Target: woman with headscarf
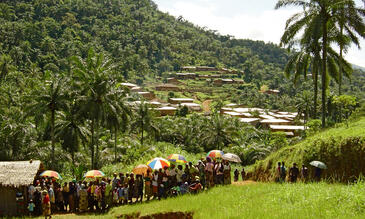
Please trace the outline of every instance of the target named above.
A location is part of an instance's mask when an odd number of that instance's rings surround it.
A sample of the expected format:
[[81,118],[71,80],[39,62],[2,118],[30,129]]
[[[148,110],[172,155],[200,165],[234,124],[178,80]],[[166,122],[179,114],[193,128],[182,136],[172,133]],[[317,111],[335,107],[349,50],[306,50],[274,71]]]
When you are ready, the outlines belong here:
[[43,191],[42,192],[42,208],[43,216],[47,219],[48,217],[51,218],[51,207],[50,198],[47,191],[45,190]]
[[84,212],[88,210],[88,193],[85,185],[83,183],[81,186],[81,190],[79,192],[79,210],[80,212]]

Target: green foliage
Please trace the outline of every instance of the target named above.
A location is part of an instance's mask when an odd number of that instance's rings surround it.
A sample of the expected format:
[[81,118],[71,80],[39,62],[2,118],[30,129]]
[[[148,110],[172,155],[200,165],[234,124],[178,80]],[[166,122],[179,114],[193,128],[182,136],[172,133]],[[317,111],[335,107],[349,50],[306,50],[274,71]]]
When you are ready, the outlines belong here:
[[321,120],[317,119],[313,119],[315,120],[311,120],[306,124],[308,128],[306,131],[308,135],[311,135],[316,133],[320,131],[321,127]]
[[122,214],[127,214],[136,212],[140,212],[142,216],[150,215],[156,213],[161,213],[181,211],[186,212],[194,212],[194,218],[203,219],[208,217],[213,219],[228,218],[314,218],[363,218],[365,215],[365,208],[364,204],[365,198],[365,185],[363,181],[352,185],[318,183],[306,184],[299,183],[293,184],[278,184],[260,183],[237,186],[234,185],[214,188],[206,192],[196,195],[187,195],[175,198],[133,205],[124,206],[113,209],[103,216],[106,218],[114,218]]
[[[254,179],[267,181],[275,179],[275,164],[280,161],[290,164],[295,162],[299,165],[305,165],[309,166],[309,163],[314,160],[318,160],[324,162],[329,168],[323,172],[324,178],[333,181],[347,182],[356,180],[365,170],[364,155],[365,157],[365,133],[363,130],[365,126],[365,119],[361,118],[359,121],[353,122],[348,126],[344,124],[335,128],[320,132],[295,145],[284,147],[277,152],[273,153],[264,160],[259,162],[254,166],[253,175]],[[312,168],[309,168],[312,175]]]

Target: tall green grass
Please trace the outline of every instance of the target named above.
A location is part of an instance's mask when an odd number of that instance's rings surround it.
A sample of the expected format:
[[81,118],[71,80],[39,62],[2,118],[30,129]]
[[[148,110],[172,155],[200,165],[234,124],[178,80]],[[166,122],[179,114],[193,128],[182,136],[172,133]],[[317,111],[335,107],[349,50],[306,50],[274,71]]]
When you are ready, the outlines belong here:
[[286,163],[287,167],[292,165],[295,162],[300,165],[304,164],[308,166],[311,161],[318,160],[325,162],[328,166],[328,170],[324,171],[324,177],[329,180],[346,182],[355,180],[360,174],[365,172],[365,118],[362,118],[357,121],[348,124],[339,124],[337,127],[325,130],[312,136],[301,142],[295,145],[285,147],[267,157],[266,159],[257,163],[254,167],[252,178],[256,180],[271,180],[274,178],[275,174],[276,163],[283,161]]
[[[328,184],[324,183],[314,184],[288,184],[258,183],[244,186],[234,186],[218,187],[198,195],[188,195],[180,197],[129,206],[123,206],[110,210],[108,214],[102,215],[88,215],[82,217],[109,218],[114,218],[118,215],[139,212],[143,215],[147,215],[155,213],[177,211],[190,211],[194,212],[194,218],[208,219],[245,218],[330,218],[365,218],[365,183],[360,183],[352,185]],[[70,218],[69,214],[62,218]]]

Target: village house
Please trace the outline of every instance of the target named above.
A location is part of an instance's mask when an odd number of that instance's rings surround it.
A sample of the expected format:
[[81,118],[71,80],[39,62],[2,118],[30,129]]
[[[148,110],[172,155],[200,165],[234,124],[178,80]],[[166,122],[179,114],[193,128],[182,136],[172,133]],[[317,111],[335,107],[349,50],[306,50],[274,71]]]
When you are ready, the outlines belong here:
[[143,90],[141,87],[137,86],[135,87],[130,88],[130,91],[133,93],[142,92]]
[[[303,126],[285,125],[269,125],[270,130],[273,132],[284,132],[288,135],[287,136],[297,136],[301,133],[300,132],[305,130],[305,127]],[[291,133],[293,134],[290,134]]]
[[129,83],[120,83],[120,85],[128,87],[130,89],[132,89],[134,87],[139,87],[135,84]]
[[147,91],[143,92],[138,92],[138,94],[147,100],[153,100],[155,98],[155,94],[151,92],[145,92]]
[[181,79],[183,80],[190,79],[194,79],[198,76],[197,75],[196,73],[176,73],[175,75],[177,79]]
[[291,124],[291,121],[286,120],[282,119],[263,119],[265,120],[261,120],[260,122],[264,128],[269,128],[270,125],[287,125]]
[[176,104],[189,103],[193,103],[194,99],[188,98],[169,98],[168,102],[172,104]]
[[233,108],[224,107],[220,109],[220,114],[224,114],[226,112],[232,112],[233,110]]
[[177,108],[169,106],[166,106],[158,108],[155,110],[158,111],[161,117],[162,116],[171,116],[175,115],[175,114],[177,110]]
[[213,84],[219,86],[227,84],[243,84],[244,82],[243,80],[239,79],[217,79],[213,81]]
[[270,89],[263,92],[263,93],[271,95],[273,94],[276,95],[280,93],[280,91],[278,90],[272,89]]
[[183,66],[181,69],[181,70],[186,71],[190,71],[191,72],[196,71],[196,67],[194,66]]
[[240,118],[239,121],[245,123],[255,126],[259,123],[260,119],[258,118]]
[[189,110],[198,112],[202,111],[202,109],[200,105],[196,103],[192,103],[188,102],[190,103],[181,103],[180,106],[186,106]]
[[22,205],[26,213],[26,208],[28,201],[28,186],[34,182],[34,181],[44,169],[42,163],[37,160],[33,161],[18,161],[0,162],[0,217],[5,216],[21,216],[19,209]]
[[218,71],[220,70],[214,67],[202,66],[197,66],[196,69],[196,71]]
[[206,79],[212,79],[219,78],[222,76],[218,75],[198,75],[199,78]]
[[158,91],[173,91],[177,92],[181,90],[180,89],[178,86],[171,84],[161,84],[163,85],[159,85],[154,88]]
[[167,83],[177,85],[182,83],[177,79],[173,77],[169,78],[167,78]]

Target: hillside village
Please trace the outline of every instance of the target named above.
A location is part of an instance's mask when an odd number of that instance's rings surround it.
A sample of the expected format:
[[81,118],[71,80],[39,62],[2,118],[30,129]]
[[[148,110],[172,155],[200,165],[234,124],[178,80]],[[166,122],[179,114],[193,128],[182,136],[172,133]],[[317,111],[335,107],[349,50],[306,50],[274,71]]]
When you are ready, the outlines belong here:
[[[224,85],[237,86],[244,84],[243,80],[239,78],[239,74],[244,74],[244,72],[223,68],[219,68],[203,66],[186,66],[181,68],[182,72],[172,73],[168,73],[166,79],[158,78],[158,81],[163,81],[166,83],[148,83],[143,87],[132,83],[121,83],[121,85],[128,87],[132,93],[137,95],[137,100],[131,102],[132,105],[138,105],[143,101],[148,104],[152,110],[156,112],[157,116],[174,116],[182,107],[187,107],[189,113],[199,113],[205,115],[210,115],[211,111],[211,105],[210,95],[212,89],[225,89]],[[271,130],[273,132],[284,132],[287,137],[299,136],[301,132],[305,130],[304,121],[299,118],[297,112],[282,112],[278,110],[271,110],[253,107],[249,107],[235,103],[229,103],[220,108],[220,114],[230,117],[238,118],[239,121],[253,126]],[[279,95],[281,91],[274,89],[268,89],[260,92],[270,95]],[[203,99],[198,97],[195,93],[203,93],[206,95]]]

